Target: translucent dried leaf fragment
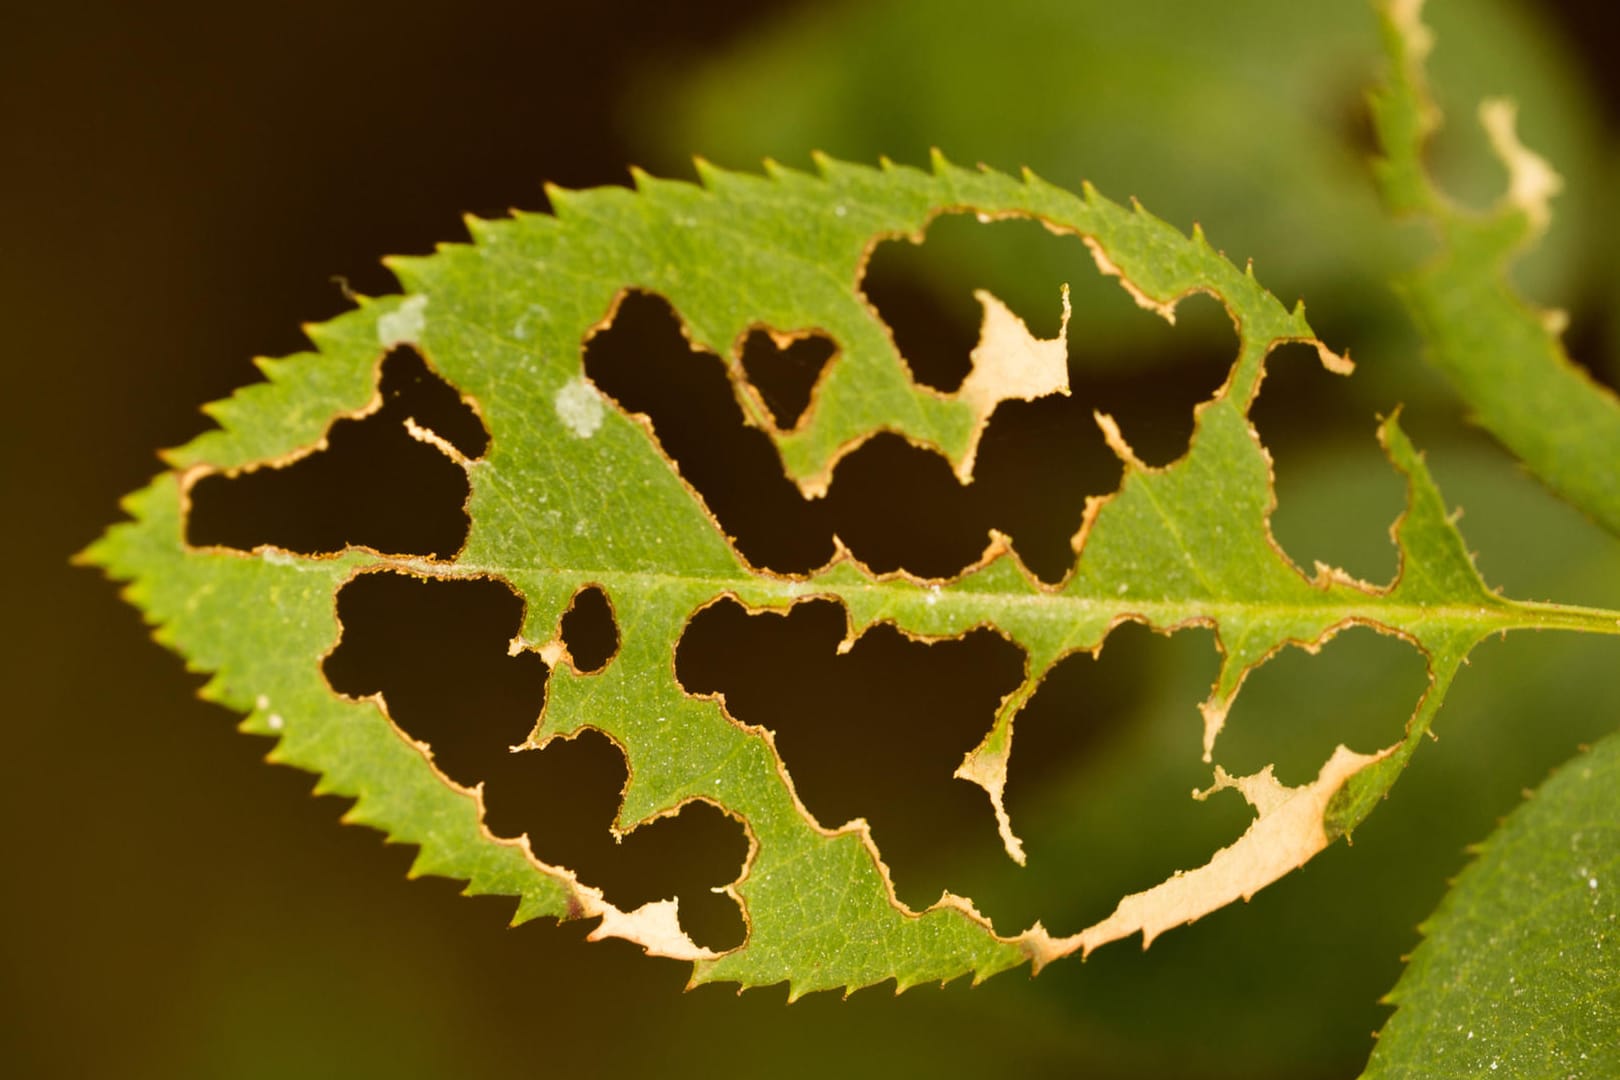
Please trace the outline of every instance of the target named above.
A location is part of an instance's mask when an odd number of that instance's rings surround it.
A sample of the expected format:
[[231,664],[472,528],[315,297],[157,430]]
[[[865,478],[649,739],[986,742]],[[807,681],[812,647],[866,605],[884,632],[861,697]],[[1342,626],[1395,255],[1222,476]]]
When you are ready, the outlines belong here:
[[979,341],[971,354],[972,366],[959,391],[959,397],[972,408],[976,421],[971,442],[957,469],[960,480],[971,480],[979,438],[997,406],[1004,401],[1015,400],[1032,401],[1047,394],[1069,394],[1068,355],[1065,337],[1070,316],[1067,286],[1063,291],[1063,315],[1058,337],[1049,341],[1035,338],[1021,319],[991,293],[979,289],[974,295],[985,311]]
[[[637,190],[552,191],[554,213],[470,224],[474,242],[391,263],[404,288],[312,330],[315,351],[264,366],[268,379],[211,408],[222,427],[169,454],[172,469],[124,502],[129,515],[86,554],[126,586],[163,641],[211,676],[206,695],[246,714],[246,730],[279,737],[273,758],[322,773],[321,788],[356,798],[350,817],[421,848],[415,870],[467,880],[469,891],[516,896],[516,919],[599,917],[596,931],[694,961],[693,982],[789,983],[789,993],[984,976],[1054,954],[1044,930],[993,926],[964,898],[947,894],[923,911],[901,904],[864,821],[824,827],[801,804],[768,725],[743,725],[714,697],[689,693],[676,677],[675,650],[693,616],[724,597],[755,611],[833,600],[846,611],[849,641],[885,622],[911,636],[942,640],[987,626],[1024,652],[1025,672],[959,773],[978,781],[1014,855],[1017,835],[1000,799],[1018,711],[1064,655],[1098,649],[1118,623],[1211,628],[1224,656],[1203,712],[1187,703],[1187,752],[1220,758],[1215,719],[1227,715],[1247,674],[1287,644],[1317,644],[1346,626],[1365,625],[1399,637],[1427,654],[1431,683],[1399,743],[1360,757],[1335,756],[1316,783],[1288,793],[1256,779],[1241,784],[1261,813],[1246,838],[1163,887],[1073,950],[1141,930],[1145,937],[1262,886],[1359,822],[1391,785],[1429,725],[1460,662],[1479,639],[1518,626],[1620,631],[1615,614],[1505,600],[1482,583],[1423,464],[1392,419],[1380,429],[1392,462],[1408,479],[1408,508],[1396,531],[1401,573],[1382,587],[1327,570],[1306,576],[1270,540],[1271,464],[1247,416],[1270,351],[1283,342],[1315,342],[1331,367],[1344,367],[1313,335],[1300,307],[1289,311],[1206,242],[1086,188],[1078,197],[1034,178],[960,169],[939,158],[930,172],[821,162],[815,177],[773,167],[761,178],[701,167],[701,186],[635,175]],[[955,396],[919,387],[858,287],[864,260],[882,237],[916,236],[936,214],[1024,216],[1085,242],[1140,301],[1167,312],[1193,291],[1220,298],[1240,335],[1227,382],[1198,408],[1188,452],[1162,469],[1145,466],[1114,433],[1125,471],[1117,493],[1088,501],[1069,575],[1053,586],[1032,578],[1000,536],[987,535],[983,558],[953,581],[875,574],[844,553],[801,577],[759,571],[741,556],[641,418],[624,412],[589,381],[583,348],[630,292],[667,300],[693,346],[725,358],[759,326],[817,333],[837,351],[796,427],[769,431],[785,472],[807,496],[826,491],[838,460],[880,431],[938,450],[965,479],[987,412],[999,400],[1063,390],[1062,340],[1038,342],[989,302],[977,376]],[[488,830],[479,791],[452,783],[393,723],[380,700],[344,698],[320,669],[340,633],[333,598],[355,574],[383,569],[432,578],[503,581],[523,602],[522,625],[509,646],[549,664],[543,710],[525,746],[595,729],[623,752],[629,778],[612,828],[622,834],[700,801],[742,825],[750,846],[739,878],[724,887],[746,916],[747,940],[724,953],[694,946],[672,899],[627,909],[599,886]],[[185,492],[196,477],[287,459],[320,444],[331,423],[369,408],[383,352],[405,338],[478,412],[490,439],[481,457],[447,455],[467,475],[469,535],[454,557],[433,560],[350,547],[330,556],[187,546]],[[603,666],[577,670],[559,636],[560,621],[587,587],[609,599],[617,646]]]
[[1297,788],[1284,787],[1272,775],[1270,766],[1258,774],[1234,778],[1217,766],[1214,785],[1194,796],[1201,800],[1224,788],[1237,789],[1256,811],[1257,818],[1237,841],[1217,852],[1206,865],[1175,876],[1146,891],[1126,896],[1106,919],[1063,939],[1041,938],[1038,965],[1080,949],[1083,955],[1102,945],[1140,932],[1145,947],[1164,931],[1194,921],[1233,901],[1250,899],[1260,889],[1302,865],[1332,842],[1326,826],[1326,808],[1348,779],[1383,755],[1360,755],[1340,745],[1314,782]]

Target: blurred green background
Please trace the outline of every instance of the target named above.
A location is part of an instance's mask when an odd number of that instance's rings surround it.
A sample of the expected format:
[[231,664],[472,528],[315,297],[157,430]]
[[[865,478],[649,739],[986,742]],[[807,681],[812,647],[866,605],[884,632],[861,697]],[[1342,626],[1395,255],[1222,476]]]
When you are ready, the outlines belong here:
[[[365,294],[391,289],[378,258],[464,237],[459,215],[544,206],[541,179],[571,186],[624,182],[627,162],[686,177],[693,151],[735,168],[809,153],[921,162],[928,148],[1130,197],[1185,229],[1195,220],[1287,302],[1305,296],[1318,331],[1362,364],[1350,382],[1280,362],[1257,414],[1279,466],[1278,539],[1302,566],[1322,557],[1381,580],[1393,570],[1385,535],[1400,489],[1372,443],[1373,414],[1400,402],[1490,581],[1518,596],[1620,606],[1620,561],[1613,541],[1546,495],[1490,442],[1461,424],[1462,408],[1425,368],[1382,278],[1421,247],[1421,236],[1381,220],[1367,174],[1362,90],[1377,72],[1373,19],[1362,2],[900,2],[655,5],[295,3],[273,5],[88,4],[12,12],[0,44],[0,300],[10,392],[5,441],[9,774],[1,1055],[13,1075],[153,1077],[830,1074],[1284,1077],[1353,1075],[1364,1059],[1402,955],[1472,843],[1579,743],[1612,728],[1620,709],[1613,642],[1530,635],[1482,646],[1409,773],[1356,837],[1255,898],[1140,950],[1127,942],[1029,976],[784,1003],[781,989],[681,991],[686,969],[616,942],[588,945],[582,925],[506,927],[506,902],[462,899],[446,880],[403,881],[411,853],[339,824],[341,800],[310,797],[311,776],[261,764],[265,743],[241,735],[96,575],[65,564],[158,466],[152,452],[203,429],[197,406],[257,377],[249,358],[298,350],[299,326],[345,308],[337,276]],[[1062,930],[1242,828],[1237,806],[1194,807],[1196,714],[1213,659],[1207,635],[1126,633],[1041,703],[1063,761],[1013,793],[1033,858],[1023,873],[944,841],[917,859],[997,912],[1035,913]],[[1487,198],[1498,179],[1461,104],[1487,92],[1519,96],[1526,142],[1551,156],[1569,179],[1555,232],[1520,277],[1538,299],[1571,307],[1573,348],[1602,376],[1616,372],[1613,190],[1620,97],[1605,6],[1433,0],[1436,87],[1452,111],[1435,163],[1469,198]],[[1422,681],[1415,655],[1363,631],[1262,668],[1232,713],[1231,757],[1309,766],[1340,738],[1367,750],[1396,731]],[[949,307],[986,274],[1014,298],[1049,296],[1054,271],[1037,259],[973,243],[921,263],[921,286]],[[1075,317],[1123,366],[1158,324],[1097,309]],[[1067,746],[1059,729],[1069,716],[1106,724],[1108,737]],[[1157,351],[1153,379],[1173,379],[1175,354]]]

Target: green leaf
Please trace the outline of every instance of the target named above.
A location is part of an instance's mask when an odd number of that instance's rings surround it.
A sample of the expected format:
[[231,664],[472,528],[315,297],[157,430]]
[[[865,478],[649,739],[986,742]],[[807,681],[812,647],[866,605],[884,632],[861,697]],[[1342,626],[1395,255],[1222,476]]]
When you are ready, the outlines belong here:
[[[1483,584],[1420,457],[1392,417],[1380,430],[1390,461],[1407,477],[1408,507],[1395,532],[1401,572],[1383,587],[1322,567],[1307,577],[1271,541],[1271,462],[1247,416],[1269,352],[1283,342],[1312,342],[1330,369],[1348,371],[1304,322],[1209,246],[1136,209],[987,171],[967,172],[937,158],[932,172],[820,162],[820,177],[773,168],[767,178],[702,169],[703,187],[636,175],[637,190],[552,191],[556,215],[470,223],[475,243],[392,263],[407,295],[374,300],[312,332],[317,351],[263,365],[268,379],[209,409],[222,427],[169,454],[174,469],[125,502],[130,516],[86,553],[119,580],[169,645],[211,676],[204,695],[246,713],[245,730],[280,737],[273,758],[322,773],[321,789],[356,797],[349,817],[421,848],[415,871],[467,879],[469,891],[517,896],[517,917],[600,917],[594,937],[625,937],[655,954],[694,960],[694,982],[789,983],[789,994],[894,980],[898,987],[1047,961],[1140,932],[1144,940],[1263,887],[1354,828],[1388,789],[1430,725],[1457,668],[1482,637],[1525,626],[1620,633],[1615,613],[1506,600]],[[1289,643],[1312,648],[1357,624],[1399,637],[1425,653],[1431,682],[1398,743],[1362,753],[1340,746],[1313,783],[1285,788],[1268,771],[1234,778],[1216,764],[1210,792],[1234,787],[1258,812],[1248,831],[1201,866],[1128,898],[1104,921],[1061,938],[1040,927],[993,928],[965,900],[948,895],[922,912],[899,903],[865,822],[818,823],[799,801],[768,730],[739,724],[716,699],[687,694],[674,677],[674,648],[694,614],[723,596],[760,610],[831,597],[847,609],[851,639],[880,622],[931,640],[989,626],[1025,651],[1025,677],[956,774],[984,787],[1010,856],[1023,857],[1002,797],[1016,714],[1056,661],[1098,647],[1118,623],[1212,628],[1224,655],[1200,723],[1189,702],[1187,750],[1212,762],[1221,725],[1246,676]],[[956,396],[919,388],[857,284],[869,250],[882,237],[916,236],[941,212],[1032,217],[1092,255],[1143,307],[1168,317],[1181,297],[1203,290],[1220,298],[1237,326],[1240,347],[1225,385],[1199,407],[1189,452],[1165,468],[1143,466],[1113,419],[1096,417],[1125,470],[1118,492],[1089,502],[1072,572],[1057,586],[1035,581],[1000,534],[987,535],[983,557],[952,581],[874,574],[844,552],[807,576],[775,574],[747,565],[642,422],[602,397],[585,376],[581,351],[632,288],[667,298],[693,344],[723,357],[742,401],[752,403],[734,350],[749,329],[823,332],[839,347],[802,424],[782,433],[751,403],[802,493],[822,492],[837,460],[880,429],[937,449],[969,483],[977,441],[997,402],[1069,390],[1064,340],[1038,341],[991,296],[973,371]],[[669,900],[624,911],[592,884],[483,828],[481,792],[454,784],[391,723],[384,698],[345,699],[327,684],[321,664],[342,633],[333,598],[356,575],[381,572],[505,581],[525,604],[514,644],[551,664],[545,708],[526,748],[593,728],[624,753],[629,775],[615,827],[624,831],[701,800],[741,821],[753,845],[741,876],[727,889],[747,913],[747,942],[720,955],[692,943]],[[283,464],[322,447],[330,423],[376,409],[380,357],[407,342],[475,406],[490,435],[489,451],[473,461],[413,421],[408,428],[466,469],[470,535],[453,559],[391,554],[353,546],[330,557],[191,546],[184,540],[189,493],[202,478]],[[558,629],[572,598],[587,585],[607,593],[622,644],[601,671],[575,671]]]
[[1393,61],[1389,84],[1373,97],[1375,124],[1385,155],[1377,170],[1387,204],[1394,212],[1418,216],[1432,225],[1440,246],[1432,261],[1399,281],[1435,364],[1449,377],[1478,420],[1554,490],[1615,533],[1620,529],[1620,400],[1570,361],[1560,338],[1565,315],[1535,307],[1519,296],[1507,275],[1512,262],[1548,228],[1551,201],[1563,183],[1545,160],[1519,143],[1513,104],[1501,98],[1480,103],[1480,121],[1508,174],[1508,190],[1489,212],[1473,212],[1455,204],[1441,191],[1425,167],[1423,151],[1442,118],[1426,87],[1425,65],[1434,37],[1420,19],[1422,2],[1386,2],[1381,8],[1387,50]]
[[1620,735],[1611,735],[1560,769],[1491,836],[1422,929],[1425,937],[1387,1001],[1398,1006],[1379,1038],[1365,1076],[1442,1078],[1486,1076],[1596,1078],[1620,1075],[1620,835]]

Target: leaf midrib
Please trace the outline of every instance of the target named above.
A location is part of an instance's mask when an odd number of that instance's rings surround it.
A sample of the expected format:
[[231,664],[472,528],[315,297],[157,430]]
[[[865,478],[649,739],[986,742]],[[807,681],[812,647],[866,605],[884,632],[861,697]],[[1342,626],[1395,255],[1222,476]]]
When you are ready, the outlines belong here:
[[[604,584],[701,587],[717,596],[764,589],[789,602],[820,597],[841,598],[853,593],[875,593],[900,599],[961,608],[1036,606],[1041,614],[1082,611],[1116,616],[1145,615],[1158,627],[1186,621],[1190,617],[1207,616],[1219,625],[1223,620],[1285,615],[1306,618],[1336,615],[1334,622],[1355,622],[1401,628],[1428,623],[1475,627],[1480,637],[1505,629],[1564,629],[1620,635],[1620,611],[1545,602],[1522,602],[1493,597],[1484,603],[1431,605],[1382,599],[1383,593],[1370,593],[1357,602],[1302,603],[1219,600],[1203,597],[1136,599],[1078,596],[1057,592],[947,591],[952,585],[887,581],[833,583],[768,575],[728,576],[617,569],[459,562],[447,564],[426,560],[379,557],[374,564],[437,577],[479,575],[549,577]],[[1170,616],[1161,620],[1151,618],[1154,612]]]

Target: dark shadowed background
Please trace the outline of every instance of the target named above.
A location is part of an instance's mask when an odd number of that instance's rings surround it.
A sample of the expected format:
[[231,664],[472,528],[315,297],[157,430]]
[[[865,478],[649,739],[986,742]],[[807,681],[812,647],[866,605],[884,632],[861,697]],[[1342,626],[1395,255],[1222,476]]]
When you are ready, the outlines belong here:
[[[1579,741],[1612,727],[1620,700],[1605,644],[1539,638],[1487,646],[1442,716],[1442,740],[1357,838],[1285,884],[1140,953],[1128,943],[1030,978],[1013,972],[984,985],[816,996],[785,1007],[782,990],[683,989],[686,965],[647,958],[625,943],[585,944],[586,924],[507,927],[507,901],[458,898],[456,882],[402,879],[412,854],[338,822],[344,803],[310,796],[311,776],[262,764],[266,743],[234,733],[230,715],[193,697],[201,680],[156,646],[106,581],[66,561],[116,516],[116,500],[160,468],[153,454],[203,430],[198,407],[259,376],[249,361],[303,348],[300,326],[345,310],[344,290],[390,292],[379,258],[465,238],[461,215],[545,208],[541,180],[572,187],[625,182],[629,162],[681,170],[670,131],[706,141],[703,106],[681,95],[712,65],[747,58],[755,36],[810,5],[711,0],[701,5],[304,2],[275,4],[85,3],[8,12],[0,39],[0,349],[11,385],[3,428],[6,600],[4,957],[0,962],[0,1054],[12,1075],[154,1077],[855,1074],[1024,1070],[1040,1075],[1334,1076],[1354,1073],[1383,1014],[1376,1004],[1463,851]],[[1416,384],[1415,423],[1489,576],[1518,592],[1614,606],[1620,593],[1612,543],[1544,496],[1488,443],[1459,429],[1457,404],[1423,375],[1378,373],[1369,386]],[[1620,89],[1606,4],[1537,5],[1585,112],[1590,189],[1613,191]],[[1296,479],[1282,463],[1284,543],[1361,498],[1385,515],[1367,528],[1376,543],[1388,520],[1389,488],[1323,455]],[[1273,449],[1341,435],[1371,443],[1358,421],[1394,398],[1311,409],[1329,380],[1278,376]],[[1378,643],[1339,666],[1256,678],[1255,705],[1286,717],[1334,695],[1377,694]],[[1589,256],[1550,300],[1574,306],[1574,339],[1595,370],[1613,372],[1613,272]],[[1208,642],[1189,651],[1177,636],[1179,707],[1191,708],[1207,678]],[[735,166],[758,158],[741,125],[694,147]],[[1355,337],[1350,302],[1310,295],[1319,328]],[[1146,680],[1161,644],[1125,643],[1116,670]],[[1397,717],[1415,684],[1405,656],[1387,660]],[[768,118],[772,105],[737,74],[734,93]],[[1613,213],[1575,226],[1599,239],[1616,235]],[[1150,385],[1121,376],[1121,400],[1139,400]],[[1010,880],[1000,865],[983,875],[990,896]],[[1149,709],[1154,695],[1139,688],[1119,709]],[[1474,721],[1496,741],[1448,737]],[[1096,104],[1048,100],[1053,117]],[[1113,693],[1076,676],[1076,696]],[[1076,795],[1069,822],[1097,810]],[[978,879],[974,855],[951,881]]]

